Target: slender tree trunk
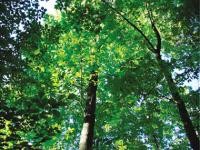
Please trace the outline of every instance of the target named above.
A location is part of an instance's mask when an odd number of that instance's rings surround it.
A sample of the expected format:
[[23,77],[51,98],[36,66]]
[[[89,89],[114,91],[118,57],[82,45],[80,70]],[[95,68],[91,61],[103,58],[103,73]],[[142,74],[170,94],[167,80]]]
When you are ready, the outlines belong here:
[[184,126],[186,133],[187,136],[190,142],[191,147],[195,150],[199,150],[199,140],[194,128],[192,122],[190,118],[183,100],[180,95],[176,86],[173,80],[170,72],[167,65],[166,64],[161,58],[160,55],[158,55],[157,60],[160,67],[161,71],[164,75],[168,85],[174,101],[176,104],[179,111],[180,116]]
[[92,150],[93,141],[94,131],[95,117],[96,99],[96,94],[97,86],[98,76],[96,72],[94,71],[91,72],[91,77],[89,82],[86,105],[85,111],[84,122],[81,134],[79,148],[81,150]]

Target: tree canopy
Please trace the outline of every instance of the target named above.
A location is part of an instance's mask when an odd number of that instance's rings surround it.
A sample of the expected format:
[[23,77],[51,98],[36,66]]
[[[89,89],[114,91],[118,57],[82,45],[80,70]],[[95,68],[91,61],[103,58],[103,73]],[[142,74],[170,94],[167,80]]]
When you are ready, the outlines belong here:
[[75,149],[88,150],[94,149],[107,150],[115,149],[119,150],[172,149],[195,150],[199,149],[199,88],[194,90],[194,85],[191,85],[191,81],[199,81],[199,36],[200,32],[199,7],[199,0],[158,1],[154,0],[126,1],[121,0],[111,1],[102,0],[80,1],[57,0],[55,7],[59,13],[55,16],[45,14],[45,9],[39,7],[39,1],[18,0],[20,1],[0,1],[0,8],[1,15],[0,56],[0,149],[67,149],[71,150]]

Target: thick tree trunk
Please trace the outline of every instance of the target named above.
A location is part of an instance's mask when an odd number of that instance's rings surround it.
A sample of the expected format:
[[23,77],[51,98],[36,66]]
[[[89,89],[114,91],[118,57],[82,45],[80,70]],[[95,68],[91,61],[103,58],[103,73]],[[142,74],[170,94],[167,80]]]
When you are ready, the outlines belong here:
[[166,64],[161,58],[162,57],[158,56],[157,59],[159,65],[162,73],[164,74],[166,80],[169,87],[169,89],[172,95],[173,99],[176,104],[179,111],[180,116],[184,126],[186,133],[187,136],[190,142],[191,147],[195,150],[199,150],[199,140],[194,128],[192,122],[190,118],[183,100],[180,95],[176,86],[173,80],[170,72],[167,65]]
[[96,94],[97,86],[98,76],[96,72],[92,71],[91,73],[91,77],[89,83],[87,97],[85,112],[84,122],[81,134],[79,148],[81,150],[92,150],[94,131],[95,117],[96,99]]

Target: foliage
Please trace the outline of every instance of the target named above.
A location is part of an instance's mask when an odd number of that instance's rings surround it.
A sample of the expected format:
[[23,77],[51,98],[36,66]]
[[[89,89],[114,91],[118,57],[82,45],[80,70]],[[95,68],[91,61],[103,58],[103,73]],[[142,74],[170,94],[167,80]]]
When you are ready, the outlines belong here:
[[[98,71],[99,77],[97,95],[97,103],[94,144],[94,149],[117,149],[121,150],[132,149],[189,149],[188,140],[176,108],[165,80],[160,71],[154,55],[148,51],[146,42],[139,33],[133,30],[115,14],[102,1],[67,1],[57,0],[56,8],[60,10],[59,20],[51,16],[45,15],[43,25],[38,25],[37,19],[42,16],[43,10],[38,11],[38,0],[32,3],[33,8],[27,9],[31,2],[12,3],[13,11],[21,11],[25,13],[9,13],[8,18],[4,15],[4,19],[1,23],[5,30],[5,42],[1,43],[1,48],[9,52],[16,53],[24,64],[20,66],[20,70],[17,75],[7,72],[8,64],[6,58],[14,65],[18,64],[14,55],[5,56],[1,55],[0,60],[2,62],[0,98],[0,146],[4,149],[20,149],[24,148],[35,149],[78,149],[78,145],[82,126],[84,109],[90,72],[94,70]],[[186,7],[185,1],[152,1],[147,4],[152,11],[157,25],[162,35],[163,50],[162,54],[171,71],[189,112],[195,128],[199,130],[199,110],[198,101],[199,91],[184,85],[184,83],[198,78],[199,72],[198,57],[199,59],[198,46],[199,20],[194,20],[182,15],[182,9]],[[122,12],[139,27],[150,38],[152,42],[157,43],[151,27],[147,12],[146,1],[126,1],[119,0],[112,4],[117,9]],[[0,3],[4,14],[11,10],[6,7],[10,3]],[[15,24],[27,25],[20,32]],[[9,50],[9,44],[14,45]],[[16,14],[16,19],[11,17]],[[19,10],[18,5],[23,6]],[[17,37],[11,37],[14,33]]]

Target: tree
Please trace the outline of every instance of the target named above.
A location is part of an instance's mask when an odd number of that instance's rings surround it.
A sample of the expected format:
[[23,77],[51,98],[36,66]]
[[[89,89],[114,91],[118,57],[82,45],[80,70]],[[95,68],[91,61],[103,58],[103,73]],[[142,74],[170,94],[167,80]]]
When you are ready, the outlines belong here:
[[[24,63],[18,77],[10,82],[3,82],[1,91],[1,118],[0,135],[1,143],[4,148],[19,149],[77,149],[88,144],[87,149],[191,149],[180,116],[164,73],[170,77],[172,72],[173,81],[171,87],[177,86],[178,92],[187,108],[191,120],[195,128],[198,128],[198,92],[185,85],[186,81],[198,79],[198,59],[195,45],[197,25],[182,18],[173,17],[181,14],[185,4],[181,1],[171,3],[164,1],[152,1],[145,5],[144,1],[118,1],[106,4],[101,1],[64,1],[58,0],[56,7],[59,13],[55,16],[45,15],[43,24],[38,31],[36,26],[30,29],[31,33],[20,45],[20,55]],[[161,47],[156,50],[160,32],[162,40]],[[133,25],[131,21],[127,25],[126,21],[135,20]],[[162,65],[167,66],[168,70],[164,70]],[[131,31],[130,25],[137,29]],[[189,33],[195,30],[195,35]],[[84,134],[86,130],[90,134]],[[114,7],[109,9],[108,5]],[[122,17],[120,12],[124,12]],[[120,13],[115,14],[116,10]]]
[[164,75],[166,80],[175,103],[176,103],[177,107],[179,111],[180,116],[184,125],[185,130],[189,140],[192,148],[195,149],[199,149],[199,140],[191,121],[188,113],[183,100],[180,96],[180,95],[176,86],[173,80],[170,72],[168,68],[169,68],[163,60],[162,61],[161,54],[161,37],[160,33],[157,28],[153,19],[152,13],[149,9],[148,12],[149,18],[151,22],[152,27],[152,31],[153,29],[155,36],[156,34],[157,43],[156,47],[151,43],[148,37],[144,34],[142,30],[141,30],[134,24],[128,19],[118,11],[114,8],[104,1],[102,1],[106,4],[112,9],[126,21],[127,23],[141,34],[148,44],[148,47],[151,52],[155,54],[161,71]]
[[84,121],[82,132],[81,131],[80,144],[79,149],[82,150],[87,150],[92,149],[93,142],[94,130],[95,117],[96,99],[96,95],[97,85],[98,77],[97,73],[93,71],[92,73],[91,71],[91,78],[89,82],[88,92],[86,106]]
[[[1,87],[0,94],[1,108],[0,106],[1,116],[0,114],[1,122],[1,135],[0,140],[1,142],[0,147],[8,149],[12,147],[15,140],[19,140],[21,138],[17,134],[17,129],[21,128],[21,123],[22,125],[25,120],[28,122],[30,121],[25,117],[22,119],[23,112],[21,112],[15,109],[12,102],[15,98],[15,94],[19,96],[17,92],[14,94],[11,90],[20,88],[15,86],[20,82],[21,75],[21,71],[22,71],[25,64],[22,59],[21,50],[24,40],[29,35],[34,32],[39,31],[39,20],[43,15],[45,11],[44,8],[39,9],[38,1],[25,1],[21,0],[19,1],[1,1],[0,4],[1,17],[0,26],[1,24],[0,31],[1,29],[0,44],[0,82],[1,80],[0,87]],[[17,146],[12,148],[19,148],[24,146],[28,146],[27,142],[22,142],[15,145]],[[14,81],[15,85],[12,84]],[[13,122],[15,123],[13,126]]]

